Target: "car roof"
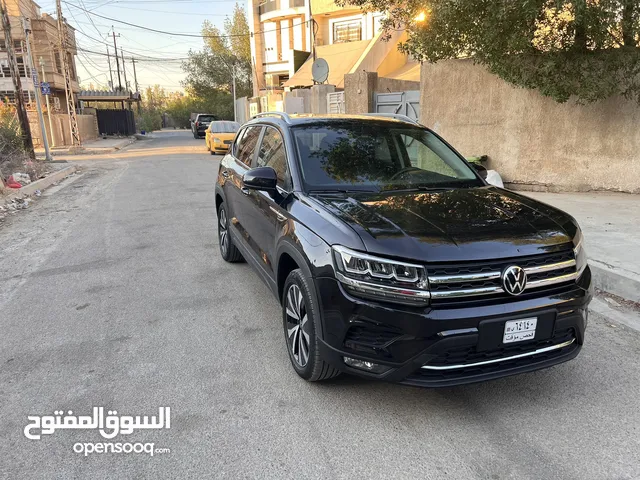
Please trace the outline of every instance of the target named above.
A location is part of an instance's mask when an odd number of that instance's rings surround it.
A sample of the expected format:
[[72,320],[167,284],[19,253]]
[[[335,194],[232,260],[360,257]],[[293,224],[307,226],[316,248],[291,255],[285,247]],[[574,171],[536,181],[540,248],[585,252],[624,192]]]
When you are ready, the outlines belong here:
[[399,125],[421,126],[412,121],[385,115],[376,116],[375,114],[366,115],[346,114],[283,114],[279,112],[267,112],[248,121],[245,125],[256,123],[270,123],[283,126],[290,126],[321,124],[332,123],[341,123],[353,121],[372,123],[385,123]]

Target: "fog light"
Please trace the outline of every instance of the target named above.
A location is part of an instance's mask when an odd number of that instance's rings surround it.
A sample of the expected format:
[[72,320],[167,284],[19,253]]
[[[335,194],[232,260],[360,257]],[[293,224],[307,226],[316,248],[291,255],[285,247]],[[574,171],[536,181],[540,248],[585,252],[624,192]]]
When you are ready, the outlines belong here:
[[367,361],[356,359],[349,357],[344,357],[345,364],[353,368],[367,371],[373,373],[380,374],[388,371],[391,367],[386,366]]

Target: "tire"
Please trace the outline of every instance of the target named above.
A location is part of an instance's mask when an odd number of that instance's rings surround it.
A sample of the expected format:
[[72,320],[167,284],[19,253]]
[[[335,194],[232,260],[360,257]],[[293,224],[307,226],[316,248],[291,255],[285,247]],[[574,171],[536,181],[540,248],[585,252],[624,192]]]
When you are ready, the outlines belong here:
[[320,356],[319,339],[316,334],[317,325],[320,320],[318,308],[311,295],[312,286],[299,269],[291,271],[286,280],[283,291],[282,305],[284,333],[287,350],[292,365],[297,374],[304,379],[311,382],[326,380],[337,376],[341,373]]
[[212,150],[210,150],[210,154],[212,155],[216,155],[216,153]]
[[233,263],[240,262],[244,260],[240,252],[234,244],[228,229],[228,213],[227,215],[225,204],[221,203],[218,209],[218,235],[220,252],[222,257],[226,262]]

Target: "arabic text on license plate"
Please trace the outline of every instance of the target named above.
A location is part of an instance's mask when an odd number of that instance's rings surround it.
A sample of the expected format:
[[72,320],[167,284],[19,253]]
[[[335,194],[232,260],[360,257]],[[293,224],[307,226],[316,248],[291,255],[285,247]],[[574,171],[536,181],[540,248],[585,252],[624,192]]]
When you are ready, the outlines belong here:
[[525,318],[506,322],[503,339],[503,343],[510,343],[528,340],[532,340],[535,336],[535,332],[537,323],[537,318]]

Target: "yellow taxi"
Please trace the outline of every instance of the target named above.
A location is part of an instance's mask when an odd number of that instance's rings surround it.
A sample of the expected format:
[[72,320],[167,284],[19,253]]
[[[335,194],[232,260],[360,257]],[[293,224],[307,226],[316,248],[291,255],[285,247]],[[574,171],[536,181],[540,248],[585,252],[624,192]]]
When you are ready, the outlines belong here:
[[225,154],[233,141],[240,126],[237,122],[231,121],[212,121],[205,131],[205,140],[207,148],[211,155],[220,154]]

